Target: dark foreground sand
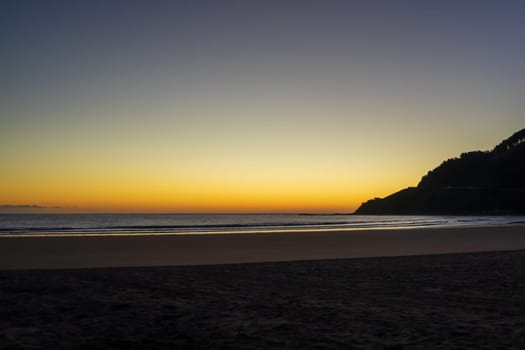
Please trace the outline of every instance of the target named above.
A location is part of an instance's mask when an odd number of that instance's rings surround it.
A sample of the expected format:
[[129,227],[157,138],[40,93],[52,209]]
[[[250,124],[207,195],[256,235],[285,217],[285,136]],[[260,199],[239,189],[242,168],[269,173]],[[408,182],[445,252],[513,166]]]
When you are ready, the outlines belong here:
[[154,267],[11,271],[0,271],[0,348],[9,349],[354,349],[525,349],[525,251],[505,252],[273,263],[202,266]]

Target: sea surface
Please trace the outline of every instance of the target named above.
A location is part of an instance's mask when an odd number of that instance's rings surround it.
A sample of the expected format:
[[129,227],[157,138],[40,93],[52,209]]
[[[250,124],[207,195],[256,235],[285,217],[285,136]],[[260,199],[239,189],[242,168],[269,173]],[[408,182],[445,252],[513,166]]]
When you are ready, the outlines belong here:
[[308,231],[411,228],[508,225],[513,224],[525,224],[525,216],[375,216],[332,214],[0,214],[0,236],[52,235],[123,235],[194,234],[249,233],[295,231]]

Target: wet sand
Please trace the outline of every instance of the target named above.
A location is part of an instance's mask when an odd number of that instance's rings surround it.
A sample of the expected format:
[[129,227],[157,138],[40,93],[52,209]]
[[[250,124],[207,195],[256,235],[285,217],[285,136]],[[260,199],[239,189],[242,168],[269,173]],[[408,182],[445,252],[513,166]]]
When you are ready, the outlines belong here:
[[0,271],[0,349],[340,349],[525,349],[525,251],[505,252],[270,263],[197,266]]
[[287,261],[414,255],[511,250],[525,249],[525,225],[508,225],[499,227],[428,228],[421,229],[378,230],[239,234],[191,235],[84,237],[18,237],[12,238],[0,237],[0,270],[11,269],[88,268],[97,267],[157,266],[223,264],[234,263]]

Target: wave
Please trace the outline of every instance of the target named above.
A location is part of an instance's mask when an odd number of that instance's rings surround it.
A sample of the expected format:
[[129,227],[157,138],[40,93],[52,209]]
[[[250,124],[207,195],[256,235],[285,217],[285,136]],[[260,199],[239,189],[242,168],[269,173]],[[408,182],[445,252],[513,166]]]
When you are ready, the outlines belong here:
[[251,232],[332,230],[379,229],[413,228],[426,227],[445,227],[475,225],[480,226],[487,225],[525,223],[525,217],[467,217],[433,216],[367,216],[345,215],[331,216],[327,221],[328,215],[285,215],[278,215],[166,215],[67,215],[27,216],[23,217],[0,215],[0,235],[27,234],[63,234],[67,235],[84,234],[110,234],[114,233],[123,234],[149,234],[153,233],[178,234],[236,232]]
[[109,232],[124,232],[128,231],[133,232],[153,232],[169,232],[180,231],[184,232],[199,231],[208,231],[212,232],[230,230],[256,230],[260,228],[270,229],[273,228],[277,229],[291,227],[320,227],[343,226],[347,223],[335,222],[312,222],[310,223],[268,223],[246,224],[202,224],[180,225],[121,225],[86,227],[12,227],[0,228],[0,233],[20,233],[43,232]]

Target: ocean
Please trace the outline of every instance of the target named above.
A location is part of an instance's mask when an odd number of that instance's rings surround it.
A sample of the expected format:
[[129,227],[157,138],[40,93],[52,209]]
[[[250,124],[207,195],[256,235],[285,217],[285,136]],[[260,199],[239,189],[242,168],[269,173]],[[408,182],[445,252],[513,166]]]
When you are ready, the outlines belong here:
[[0,214],[0,236],[20,236],[33,235],[50,236],[73,235],[138,235],[249,233],[294,231],[314,231],[337,230],[416,228],[435,227],[480,226],[505,225],[525,223],[525,216],[375,216],[332,214]]

